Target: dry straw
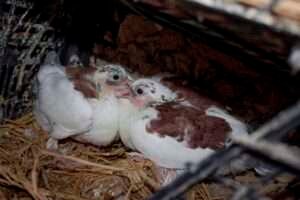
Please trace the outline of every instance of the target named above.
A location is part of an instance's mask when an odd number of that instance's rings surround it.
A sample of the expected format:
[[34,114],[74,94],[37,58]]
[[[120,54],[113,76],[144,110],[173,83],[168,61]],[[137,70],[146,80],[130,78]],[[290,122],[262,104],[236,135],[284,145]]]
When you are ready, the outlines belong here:
[[[137,160],[128,155],[129,153],[121,143],[116,143],[106,148],[98,148],[90,145],[78,143],[72,140],[61,141],[59,148],[59,152],[51,152],[46,149],[47,134],[39,127],[30,113],[19,119],[13,121],[8,119],[4,124],[0,126],[0,195],[1,199],[27,199],[46,200],[50,199],[57,200],[82,200],[105,199],[146,199],[161,186],[155,175],[155,166],[151,161],[141,159]],[[201,184],[193,189],[188,195],[189,199],[210,200],[212,199],[211,195],[205,184]]]

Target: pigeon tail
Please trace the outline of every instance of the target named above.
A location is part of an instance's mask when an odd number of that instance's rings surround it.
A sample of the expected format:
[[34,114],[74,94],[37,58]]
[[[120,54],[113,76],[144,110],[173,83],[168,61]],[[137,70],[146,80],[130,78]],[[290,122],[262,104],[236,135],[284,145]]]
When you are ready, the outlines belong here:
[[[243,135],[248,134],[248,128],[246,125],[246,124],[232,116],[222,109],[215,106],[210,106],[206,111],[206,115],[220,118],[225,120],[229,125],[232,130],[230,134],[234,136],[236,135],[237,136],[242,134]],[[226,142],[226,146],[228,146],[232,143],[230,138],[228,137]]]

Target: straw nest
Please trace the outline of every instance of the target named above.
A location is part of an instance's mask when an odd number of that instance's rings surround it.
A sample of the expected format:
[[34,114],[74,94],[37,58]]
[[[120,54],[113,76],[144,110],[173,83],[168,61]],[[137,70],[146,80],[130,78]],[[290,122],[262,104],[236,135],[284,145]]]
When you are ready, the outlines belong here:
[[[13,121],[8,119],[4,124],[0,126],[0,199],[28,200],[33,199],[45,200],[49,199],[60,200],[127,199],[139,200],[147,198],[161,186],[155,175],[155,166],[150,160],[134,159],[121,143],[116,143],[107,148],[98,148],[90,145],[78,143],[72,140],[68,140],[61,142],[59,148],[60,152],[50,152],[45,147],[47,139],[47,134],[38,125],[34,119],[31,112],[23,117]],[[186,195],[188,200],[209,200],[228,199],[232,194],[231,190],[222,185],[211,182],[200,183],[190,190]],[[264,185],[261,192],[270,196],[285,193],[289,184],[294,178],[286,175],[278,178],[268,185]],[[240,183],[257,184],[258,180],[252,171],[232,178]]]
[[[38,125],[34,119],[32,113],[16,120],[7,120],[0,128],[0,199],[20,199],[24,200],[31,199],[80,200],[105,199],[145,199],[158,189],[160,185],[154,173],[155,168],[153,163],[148,160],[139,159],[139,160],[133,158],[121,143],[116,143],[107,148],[99,148],[89,145],[78,143],[71,140],[67,140],[60,143],[59,152],[54,152],[48,151],[45,147],[47,139],[47,134]],[[190,199],[211,200],[212,197],[206,184],[200,184],[188,194]]]

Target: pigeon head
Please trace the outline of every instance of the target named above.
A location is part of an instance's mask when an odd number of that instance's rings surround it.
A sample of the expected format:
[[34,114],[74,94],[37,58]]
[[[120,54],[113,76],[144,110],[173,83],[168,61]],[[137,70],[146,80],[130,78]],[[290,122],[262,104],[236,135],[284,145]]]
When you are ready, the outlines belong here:
[[135,81],[131,84],[131,87],[132,97],[137,104],[144,107],[153,104],[159,104],[169,102],[175,100],[176,96],[176,94],[166,87],[160,83],[151,79],[150,79],[142,78],[144,79],[139,79]]
[[122,66],[113,64],[108,64],[101,67],[97,68],[96,72],[91,76],[92,80],[98,88],[102,88],[98,91],[104,92],[102,91],[105,90],[105,92],[113,93],[118,96],[122,96],[129,93],[130,92],[129,85],[130,81],[132,81],[132,79],[125,69]]
[[125,82],[127,83],[130,80],[132,80],[128,73],[127,72],[123,67],[119,65],[118,65],[111,64],[103,66],[104,73],[105,71],[107,75],[106,83],[109,85],[117,85],[121,84]]

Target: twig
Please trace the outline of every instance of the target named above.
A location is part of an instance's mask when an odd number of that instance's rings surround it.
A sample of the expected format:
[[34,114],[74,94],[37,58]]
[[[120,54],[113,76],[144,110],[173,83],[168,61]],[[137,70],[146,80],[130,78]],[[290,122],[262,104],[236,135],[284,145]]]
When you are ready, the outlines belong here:
[[18,172],[16,173],[14,173],[9,170],[5,168],[0,166],[0,169],[1,175],[7,180],[3,182],[9,185],[17,187],[23,190],[25,190],[36,200],[47,200],[47,198],[43,195],[34,192],[32,185],[26,178],[22,176],[18,177]]
[[64,193],[56,192],[54,196],[53,194],[52,196],[57,197],[60,199],[65,199],[80,200],[88,200],[88,199],[81,197],[76,196],[72,194]]
[[207,200],[212,200],[210,193],[205,183],[202,183],[201,185],[204,191],[205,195],[207,198]]
[[130,195],[133,188],[133,184],[132,186],[131,184],[126,194],[124,199],[126,200],[130,200]]
[[148,176],[146,174],[144,171],[140,171],[139,174],[144,180],[146,184],[150,186],[150,187],[156,191],[160,188],[160,185],[158,183]]
[[91,166],[108,170],[117,171],[122,171],[125,169],[121,168],[113,167],[106,165],[95,163],[78,158],[71,156],[63,155],[48,151],[44,150],[43,149],[41,153],[47,155],[55,157],[62,159],[64,159],[76,162],[84,165]]
[[37,194],[38,194],[38,183],[37,176],[38,178],[37,171],[38,158],[35,158],[34,161],[33,167],[31,175],[32,181],[33,192]]

